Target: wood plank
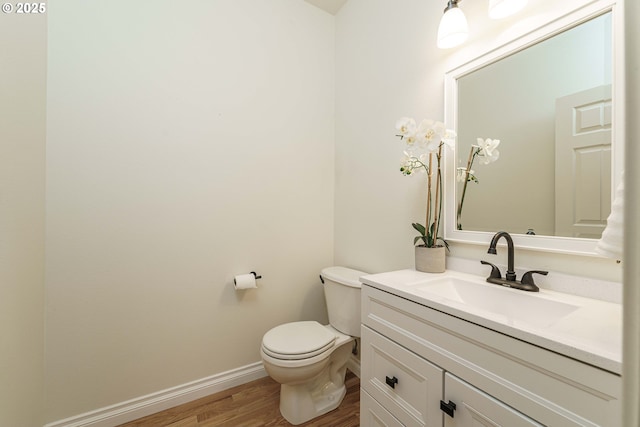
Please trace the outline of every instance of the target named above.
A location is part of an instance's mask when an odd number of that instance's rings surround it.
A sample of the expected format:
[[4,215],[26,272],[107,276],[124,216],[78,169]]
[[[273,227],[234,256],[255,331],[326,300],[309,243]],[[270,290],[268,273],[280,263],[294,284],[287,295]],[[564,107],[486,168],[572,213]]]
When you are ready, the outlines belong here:
[[197,416],[192,416],[179,421],[177,421],[167,425],[166,427],[198,427],[198,421]]
[[[279,407],[280,385],[269,377],[265,377],[182,405],[123,424],[117,427],[268,427],[291,426],[280,414]],[[348,370],[345,382],[347,393],[340,407],[322,416],[301,425],[303,427],[358,427],[360,410],[360,379]]]

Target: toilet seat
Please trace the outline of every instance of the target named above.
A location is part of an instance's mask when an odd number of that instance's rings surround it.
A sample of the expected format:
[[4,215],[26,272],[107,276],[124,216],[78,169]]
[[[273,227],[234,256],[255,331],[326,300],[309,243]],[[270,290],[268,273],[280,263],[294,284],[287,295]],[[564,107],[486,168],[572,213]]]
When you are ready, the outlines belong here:
[[275,327],[266,333],[263,338],[262,345],[262,349],[264,353],[274,358],[284,360],[298,360],[310,358],[321,354],[331,349],[334,345],[337,336],[324,326],[315,321],[301,321],[283,324]]

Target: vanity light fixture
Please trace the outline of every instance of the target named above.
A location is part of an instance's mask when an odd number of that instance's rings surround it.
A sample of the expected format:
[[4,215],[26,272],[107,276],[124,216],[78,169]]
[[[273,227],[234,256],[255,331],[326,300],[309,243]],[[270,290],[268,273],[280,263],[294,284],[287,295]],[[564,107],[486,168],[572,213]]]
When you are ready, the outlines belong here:
[[[438,48],[445,49],[451,48],[459,45],[466,41],[469,32],[467,20],[464,14],[458,5],[462,0],[448,0],[447,5],[445,9],[438,28],[437,44]],[[488,14],[491,19],[501,19],[513,15],[525,7],[528,0],[489,0],[489,7]]]
[[437,46],[442,49],[452,48],[461,44],[467,39],[469,30],[466,18],[464,14],[457,5],[462,0],[448,0],[448,4],[444,10],[444,14],[440,22],[438,29]]
[[491,19],[501,19],[512,15],[516,13],[525,7],[527,3],[527,0],[489,0],[489,10],[488,14]]

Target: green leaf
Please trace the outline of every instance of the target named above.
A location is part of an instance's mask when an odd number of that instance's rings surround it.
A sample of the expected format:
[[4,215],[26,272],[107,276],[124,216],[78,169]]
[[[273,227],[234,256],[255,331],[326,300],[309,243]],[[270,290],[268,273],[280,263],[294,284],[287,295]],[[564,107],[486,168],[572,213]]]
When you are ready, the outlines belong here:
[[444,239],[440,237],[439,236],[438,240],[441,241],[446,248],[448,252],[450,252],[449,243]]
[[417,230],[422,236],[426,236],[426,228],[420,224],[418,223],[412,223],[413,228]]

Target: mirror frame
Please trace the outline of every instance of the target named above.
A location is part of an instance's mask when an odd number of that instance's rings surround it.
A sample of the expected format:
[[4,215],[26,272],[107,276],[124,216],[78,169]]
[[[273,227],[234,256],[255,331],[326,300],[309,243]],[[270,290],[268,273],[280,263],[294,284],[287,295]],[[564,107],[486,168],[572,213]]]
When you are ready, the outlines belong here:
[[[613,71],[612,104],[613,109],[612,142],[612,198],[619,182],[624,160],[624,99],[623,50],[623,24],[622,3],[615,0],[593,0],[549,22],[549,16],[540,18],[543,22],[513,40],[491,49],[474,58],[452,69],[445,74],[445,122],[448,128],[458,130],[458,103],[457,80],[472,72],[583,23],[608,12],[612,13]],[[446,189],[444,193],[445,209],[445,231],[444,238],[448,241],[475,244],[488,245],[494,233],[475,231],[457,230],[455,225],[457,200],[456,189],[456,153],[448,152],[445,159]],[[594,252],[598,239],[572,238],[568,237],[512,234],[514,243],[518,248],[576,255],[602,256]]]

